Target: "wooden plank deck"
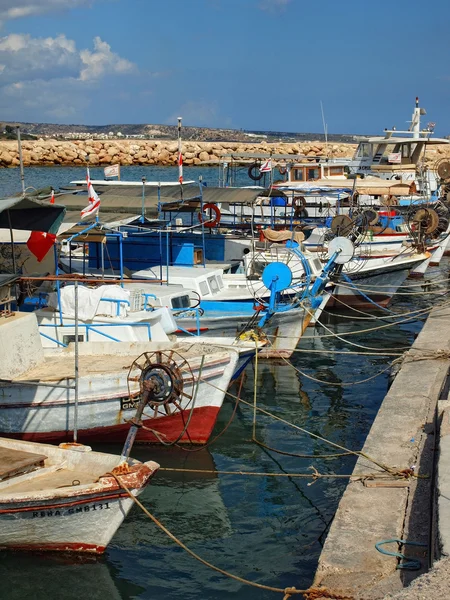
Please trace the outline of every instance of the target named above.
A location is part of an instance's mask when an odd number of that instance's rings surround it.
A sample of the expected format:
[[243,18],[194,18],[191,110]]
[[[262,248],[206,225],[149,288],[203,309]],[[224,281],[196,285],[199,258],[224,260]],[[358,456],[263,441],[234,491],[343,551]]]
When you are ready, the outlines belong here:
[[0,480],[28,471],[33,467],[43,466],[44,461],[47,457],[45,455],[26,452],[0,446]]

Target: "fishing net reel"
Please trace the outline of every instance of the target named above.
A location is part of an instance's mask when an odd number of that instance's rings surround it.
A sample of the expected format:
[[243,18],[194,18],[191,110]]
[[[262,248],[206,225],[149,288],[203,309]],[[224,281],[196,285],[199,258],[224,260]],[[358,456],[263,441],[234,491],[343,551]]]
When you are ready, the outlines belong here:
[[271,294],[276,291],[279,303],[290,304],[294,302],[297,295],[304,295],[308,289],[311,278],[311,270],[308,262],[302,253],[294,248],[278,245],[272,245],[268,249],[247,254],[245,267],[247,287],[251,295],[259,305],[265,307],[269,306]]
[[440,179],[439,183],[440,201],[450,205],[450,162],[447,158],[442,158],[436,162],[433,166],[434,171],[435,171]]
[[[346,238],[352,242],[353,251],[352,256],[346,262],[346,272],[351,273],[357,272],[363,268],[371,254],[371,248],[369,244],[371,240],[370,232],[372,227],[379,223],[379,216],[377,211],[367,208],[358,208],[352,211],[351,215],[342,214],[334,217],[331,222],[330,229],[325,232],[321,246],[320,255],[322,262],[326,262],[330,254],[329,247],[333,240],[339,238]],[[355,249],[366,243],[363,249],[355,250]],[[383,228],[378,227],[376,232],[382,232]]]
[[422,205],[418,204],[412,205],[407,215],[406,223],[409,231],[414,240],[414,244],[421,249],[427,244],[439,239],[441,241],[449,235],[450,217],[450,212],[447,206],[443,202],[439,201],[430,205]]
[[444,181],[450,179],[450,162],[447,158],[442,158],[434,163],[433,168],[437,173],[440,179]]
[[[183,410],[192,401],[193,395],[186,392],[186,382],[194,382],[194,376],[191,368],[187,360],[177,352],[171,350],[167,352],[162,351],[146,352],[134,360],[129,370],[127,381],[129,398],[139,402],[145,393],[147,397],[147,404],[153,412],[152,418],[170,415],[177,411]],[[184,407],[180,406],[183,401]]]

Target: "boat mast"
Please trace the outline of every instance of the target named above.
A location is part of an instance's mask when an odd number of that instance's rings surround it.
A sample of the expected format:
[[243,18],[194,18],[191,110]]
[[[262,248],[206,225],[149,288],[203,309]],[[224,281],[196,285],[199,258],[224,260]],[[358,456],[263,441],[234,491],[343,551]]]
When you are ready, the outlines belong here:
[[420,122],[421,110],[419,107],[419,99],[420,98],[416,97],[415,106],[412,116],[412,119],[410,129],[413,133],[413,138],[415,139],[420,137]]
[[17,125],[17,133],[18,149],[20,168],[20,174],[22,190],[22,195],[25,196],[25,186],[24,171],[23,160],[21,142],[20,131],[20,127],[21,126]]
[[183,200],[183,171],[182,150],[181,135],[182,117],[178,117],[178,161],[179,181],[181,189],[181,200]]
[[327,132],[328,134],[327,126],[324,115],[323,104],[321,100],[320,102],[321,110],[323,126],[325,139],[326,154],[328,155],[328,139]]

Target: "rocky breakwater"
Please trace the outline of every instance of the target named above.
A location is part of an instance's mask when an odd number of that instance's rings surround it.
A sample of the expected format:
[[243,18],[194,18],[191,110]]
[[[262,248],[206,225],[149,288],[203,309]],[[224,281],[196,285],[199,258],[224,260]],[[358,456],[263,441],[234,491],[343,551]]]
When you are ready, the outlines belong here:
[[[53,166],[57,165],[70,166],[82,165],[103,166],[115,164],[126,165],[148,165],[169,166],[177,164],[177,141],[135,140],[83,140],[71,141],[38,140],[22,142],[23,166]],[[344,157],[352,156],[355,148],[355,144],[330,144],[326,147],[323,142],[287,143],[258,143],[204,142],[184,141],[183,146],[183,163],[188,166],[206,164],[218,164],[223,155],[246,152],[257,153],[299,155],[305,156],[312,160],[317,156]],[[15,167],[19,165],[17,141],[0,141],[0,167]]]

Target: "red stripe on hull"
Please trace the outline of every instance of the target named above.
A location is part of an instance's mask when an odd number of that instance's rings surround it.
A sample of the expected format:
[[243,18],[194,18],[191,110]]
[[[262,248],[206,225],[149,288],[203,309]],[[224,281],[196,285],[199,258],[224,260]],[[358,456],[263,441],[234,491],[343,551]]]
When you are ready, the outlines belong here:
[[[215,425],[220,408],[211,406],[194,409],[186,432],[177,443],[184,443],[203,444],[207,442]],[[174,414],[154,419],[146,419],[142,421],[145,426],[156,431],[165,442],[174,442],[183,431],[190,415],[190,410],[185,410]],[[78,439],[79,443],[102,442],[124,443],[130,428],[129,423],[122,423],[117,425],[78,430]],[[5,437],[36,442],[61,442],[73,440],[73,431],[51,431],[47,432],[0,433]],[[147,443],[160,443],[157,437],[151,432],[142,428],[138,431],[136,442]],[[134,413],[130,412],[130,419]]]
[[32,505],[14,508],[0,509],[0,514],[5,514],[25,512],[56,510],[68,508],[85,504],[105,503],[120,498],[129,498],[128,494],[125,491],[124,493],[105,495],[97,497],[89,497],[75,501],[56,504]]
[[46,552],[85,552],[99,554],[104,553],[106,547],[97,545],[83,543],[81,542],[69,542],[67,543],[59,542],[57,543],[21,544],[20,545],[10,544],[1,544],[0,549],[5,550],[35,552],[45,551]]

